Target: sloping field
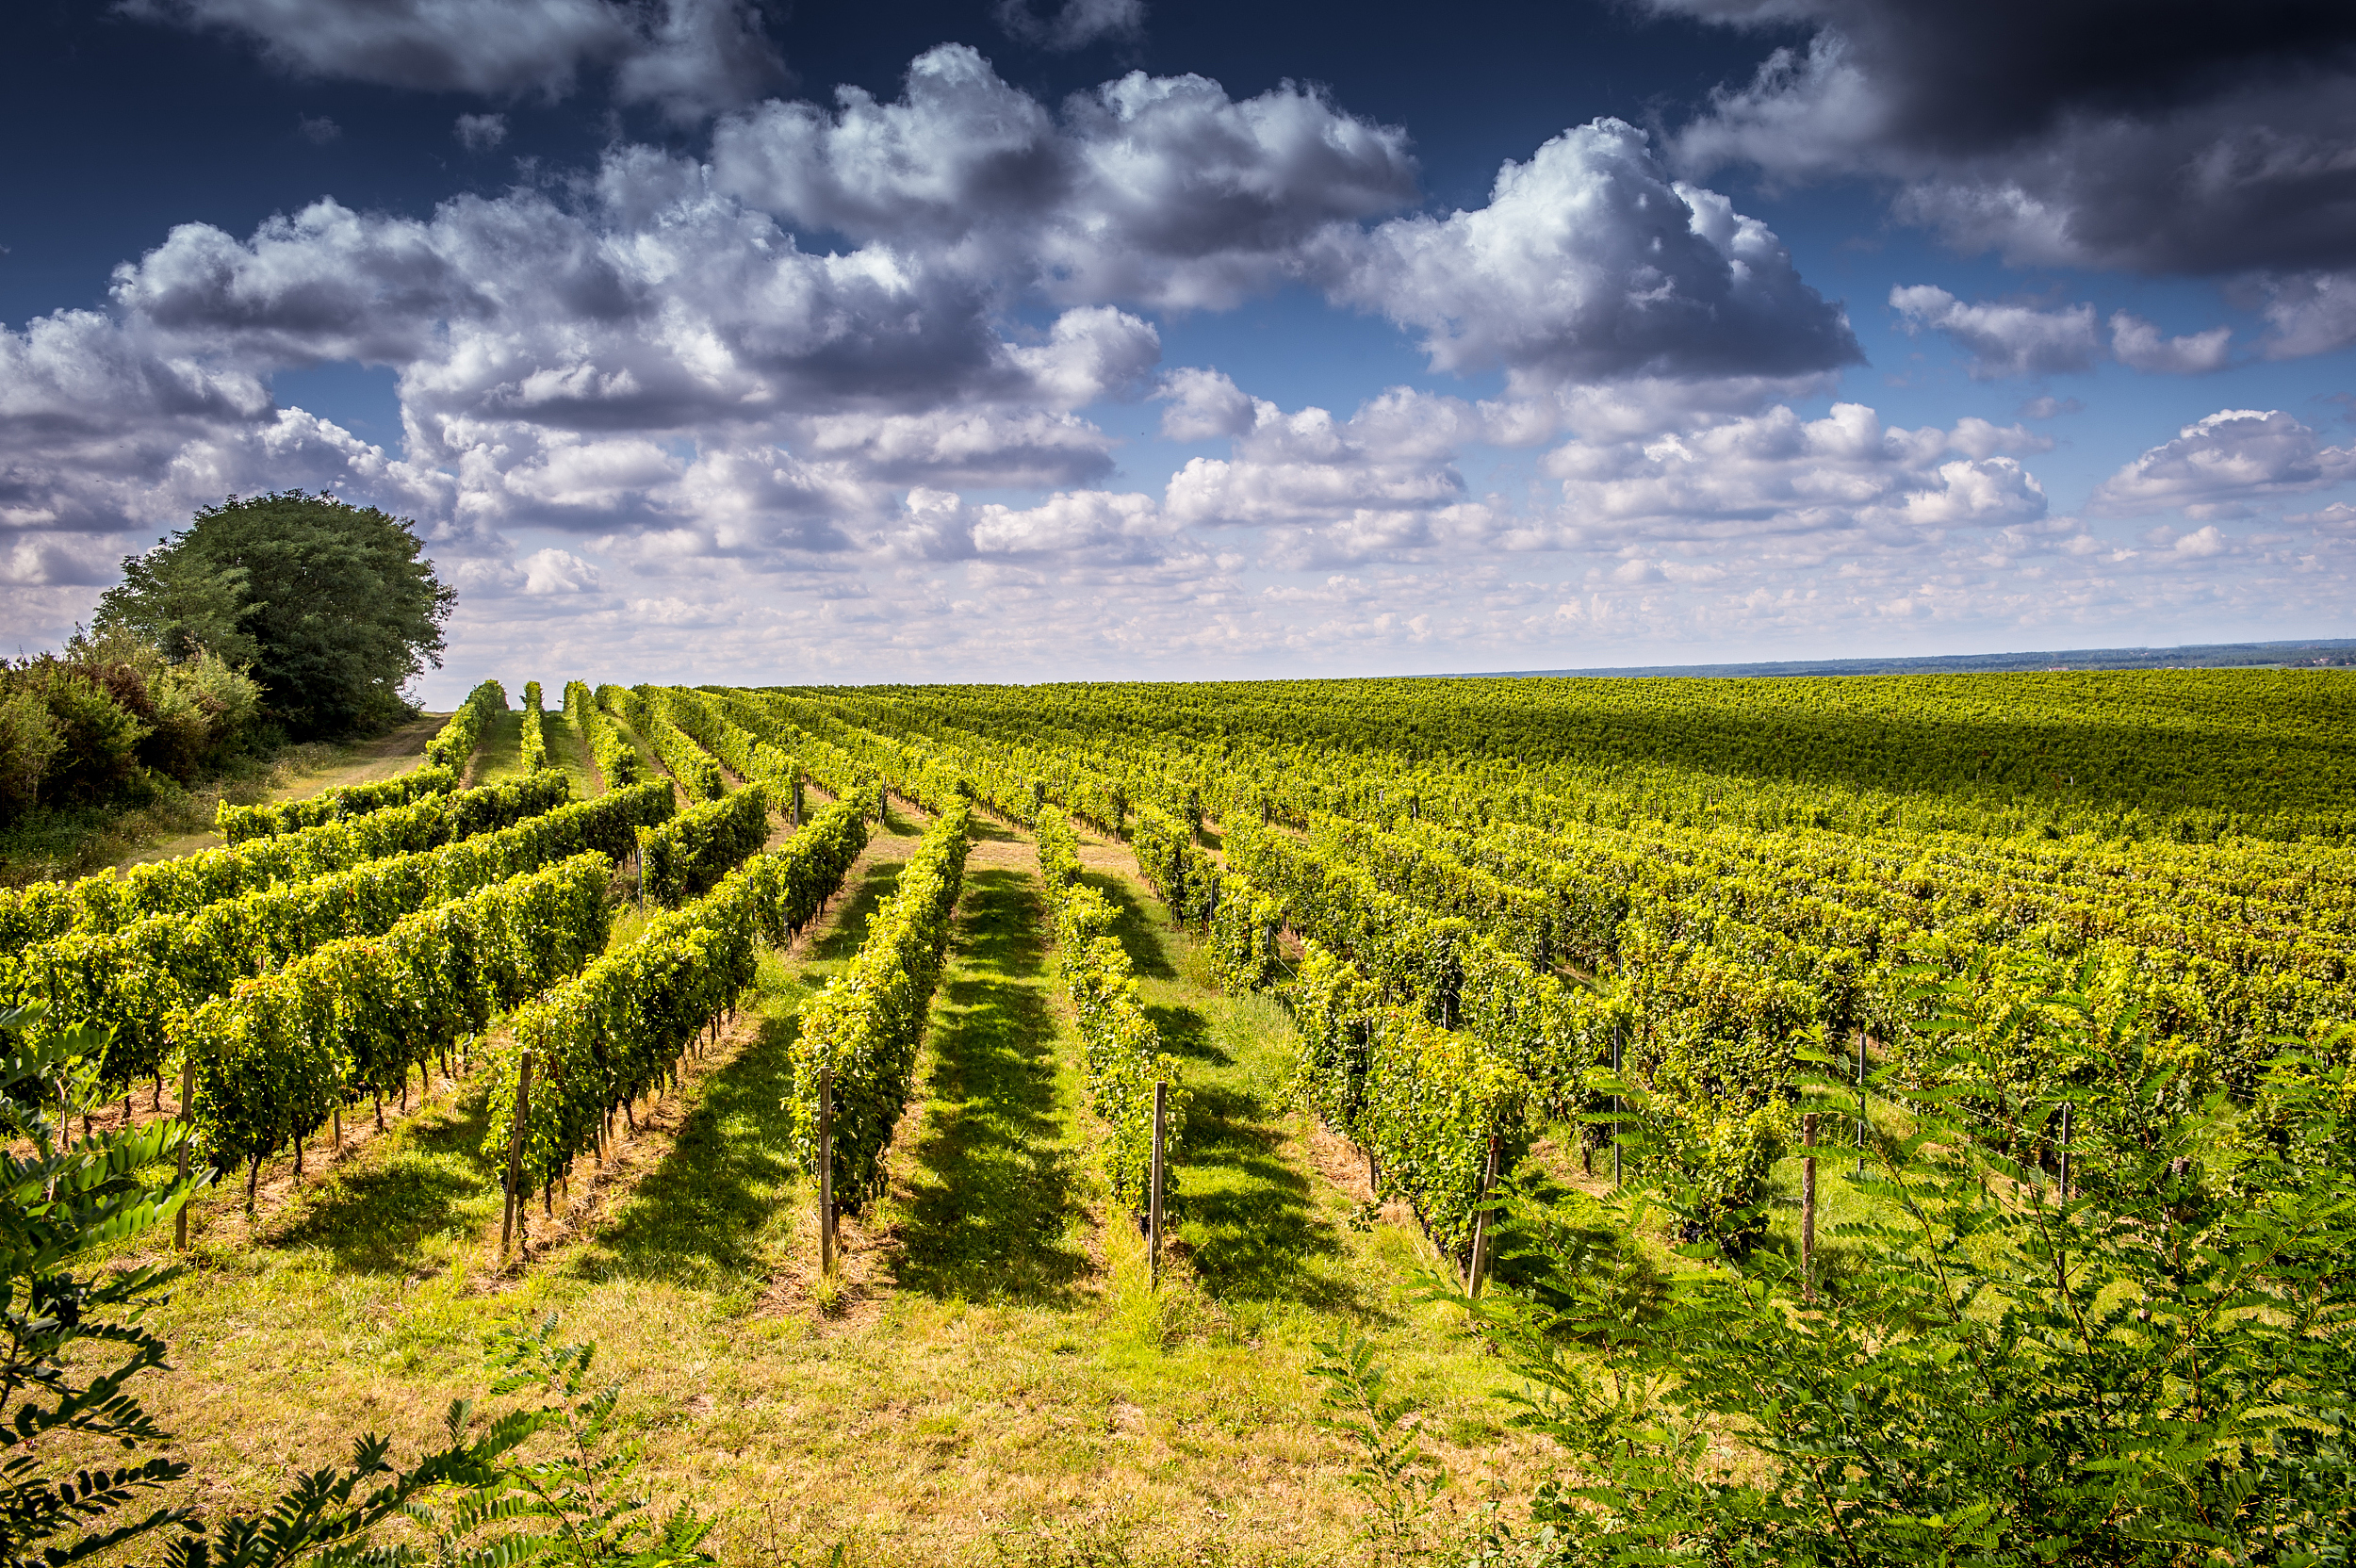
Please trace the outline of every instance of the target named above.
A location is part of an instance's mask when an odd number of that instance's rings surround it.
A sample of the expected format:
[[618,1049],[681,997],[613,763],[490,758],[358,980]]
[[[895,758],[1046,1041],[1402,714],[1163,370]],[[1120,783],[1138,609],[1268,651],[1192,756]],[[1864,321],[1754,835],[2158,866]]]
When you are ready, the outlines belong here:
[[[7,994],[122,1026],[104,1062],[116,1121],[186,1116],[221,1177],[190,1211],[184,1277],[150,1320],[172,1351],[146,1396],[209,1513],[259,1508],[364,1429],[421,1452],[454,1397],[484,1397],[499,1333],[541,1323],[594,1344],[647,1497],[714,1520],[704,1548],[731,1562],[1337,1562],[1467,1539],[1487,1506],[1519,1511],[1560,1454],[1509,1423],[1508,1372],[1450,1298],[1485,1274],[1518,1290],[1526,1266],[1489,1240],[1488,1200],[1508,1185],[1594,1216],[1591,1256],[1641,1304],[1708,1268],[1681,1241],[1800,1261],[1798,1090],[1811,1075],[1854,1082],[1869,1141],[1905,1133],[1954,1038],[1929,994],[1943,982],[2010,1065],[1972,1135],[2021,1183],[2043,1182],[2125,1113],[2047,1005],[2056,973],[2226,1107],[2251,1103],[2273,1061],[2356,1017],[2356,677],[2240,671],[1760,683],[1511,681],[751,691],[572,686],[557,711],[487,683],[430,742],[434,767],[247,825],[238,842],[121,883],[11,895]],[[1362,1340],[1405,1405],[1354,1434],[1348,1392],[1316,1367]],[[1604,1211],[1615,1170],[1688,1195],[1677,1221]],[[1151,1257],[1154,1084],[1167,1090],[1164,1248]],[[1824,1233],[1881,1201],[1824,1162]],[[835,1266],[822,1262],[821,1168],[841,1206]],[[1839,1244],[1808,1262],[1821,1289],[1841,1292]],[[1413,1494],[1412,1527],[1382,1536],[1385,1507]],[[114,1260],[167,1260],[160,1228]]]

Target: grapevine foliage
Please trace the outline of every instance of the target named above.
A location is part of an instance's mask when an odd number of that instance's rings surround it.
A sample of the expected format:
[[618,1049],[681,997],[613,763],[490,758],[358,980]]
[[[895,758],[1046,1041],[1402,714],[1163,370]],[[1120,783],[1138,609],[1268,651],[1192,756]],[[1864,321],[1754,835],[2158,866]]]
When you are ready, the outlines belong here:
[[230,845],[335,822],[412,802],[423,796],[449,792],[458,787],[460,769],[429,762],[383,781],[342,787],[287,802],[238,806],[224,799],[217,808],[215,825]]
[[948,947],[968,843],[969,811],[960,800],[938,816],[903,869],[894,890],[874,912],[863,946],[841,973],[803,1007],[801,1028],[793,1052],[794,1137],[807,1169],[817,1167],[819,1094],[822,1071],[832,1073],[833,1191],[854,1213],[884,1189],[882,1155],[908,1097],[933,990]]
[[369,861],[346,872],[212,903],[192,914],[155,916],[108,934],[73,933],[0,960],[0,999],[47,1002],[59,1021],[110,1022],[115,1029],[103,1064],[104,1081],[119,1088],[161,1074],[181,1014],[226,992],[239,980],[277,969],[334,940],[382,934],[405,917],[589,849],[617,860],[634,842],[637,826],[667,819],[674,805],[667,786],[650,784],[544,813],[505,828],[427,851]]
[[534,1067],[523,1140],[523,1168],[528,1188],[553,1182],[581,1153],[593,1148],[614,1109],[663,1084],[696,1034],[728,1009],[753,978],[760,942],[785,943],[820,912],[866,843],[866,820],[857,804],[838,803],[819,814],[779,850],[746,860],[700,899],[653,918],[635,940],[599,957],[575,977],[539,996],[515,1013],[510,1037],[494,1060],[484,1155],[504,1167],[514,1136],[522,1053],[531,1052]]
[[507,707],[504,690],[496,679],[481,682],[435,736],[427,743],[425,755],[430,763],[462,772],[479,746],[483,731],[494,715],[505,712]]
[[1144,1008],[1126,952],[1112,930],[1118,915],[1101,892],[1082,882],[1076,838],[1064,812],[1050,806],[1039,812],[1037,828],[1040,865],[1047,890],[1062,979],[1074,1006],[1084,1047],[1085,1089],[1090,1108],[1109,1130],[1102,1153],[1114,1201],[1132,1213],[1143,1213],[1150,1197],[1154,1087],[1166,1083],[1165,1164],[1174,1164],[1182,1141],[1188,1101],[1175,1058],[1162,1051],[1158,1033]]

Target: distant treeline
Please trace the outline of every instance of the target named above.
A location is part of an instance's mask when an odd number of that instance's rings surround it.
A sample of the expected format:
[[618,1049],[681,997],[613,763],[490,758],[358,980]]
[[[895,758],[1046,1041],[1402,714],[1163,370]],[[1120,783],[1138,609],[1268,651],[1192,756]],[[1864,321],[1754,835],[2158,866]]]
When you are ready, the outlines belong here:
[[2356,667],[2356,639],[2000,653],[1994,654],[1513,671],[1476,672],[1485,677],[1664,677],[1710,678],[1840,676],[2272,666]]

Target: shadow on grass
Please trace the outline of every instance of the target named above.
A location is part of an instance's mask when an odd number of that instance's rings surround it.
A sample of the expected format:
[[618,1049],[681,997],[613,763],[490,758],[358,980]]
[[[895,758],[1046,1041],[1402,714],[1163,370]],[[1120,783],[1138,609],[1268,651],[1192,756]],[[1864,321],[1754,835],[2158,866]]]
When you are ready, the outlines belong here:
[[584,1277],[666,1280],[695,1286],[724,1288],[765,1268],[762,1235],[777,1224],[798,1174],[792,1147],[792,1050],[798,1034],[798,1016],[768,1017],[733,1059],[711,1075],[662,1161],[638,1182],[617,1213],[573,1263],[572,1271]]
[[[1598,1294],[1628,1320],[1656,1320],[1668,1298],[1669,1280],[1596,1199],[1563,1183],[1532,1162],[1526,1162],[1502,1183],[1494,1233],[1493,1272],[1497,1283],[1524,1291],[1558,1309],[1593,1305]],[[1565,1292],[1575,1281],[1577,1293]]]
[[896,1283],[937,1298],[1068,1306],[1089,1266],[1078,1238],[1085,1211],[1056,1101],[1056,1075],[1036,882],[1023,872],[996,867],[974,870],[965,878],[957,956],[934,1004],[934,1068],[924,1086],[924,1131],[907,1161]]
[[[257,1244],[270,1249],[325,1249],[340,1269],[367,1273],[403,1273],[416,1266],[420,1244],[429,1236],[469,1233],[485,1213],[497,1215],[498,1169],[479,1151],[488,1128],[486,1084],[466,1085],[454,1100],[419,1110],[390,1134],[401,1145],[379,1163],[341,1173],[309,1196],[309,1200],[279,1228],[265,1230]],[[363,1105],[347,1110],[354,1119],[370,1114]]]
[[813,944],[808,960],[813,964],[850,959],[865,941],[870,923],[879,904],[896,890],[905,861],[871,863],[833,928]]
[[1333,1267],[1343,1252],[1333,1225],[1317,1215],[1309,1175],[1284,1157],[1277,1109],[1253,1091],[1225,1082],[1194,1081],[1176,1178],[1184,1214],[1179,1233],[1191,1250],[1193,1268],[1208,1295],[1220,1299],[1294,1302],[1321,1311],[1364,1313],[1369,1310],[1357,1290]]
[[1182,1060],[1196,1061],[1219,1067],[1233,1066],[1234,1056],[1215,1042],[1209,1021],[1195,1008],[1147,1003],[1144,1010],[1155,1030],[1164,1050]]
[[878,836],[919,838],[933,819],[907,802],[896,797],[887,796],[882,819],[875,831]]
[[1135,972],[1143,977],[1164,980],[1176,979],[1176,971],[1170,960],[1161,933],[1167,923],[1166,914],[1156,906],[1150,908],[1137,898],[1130,884],[1121,877],[1095,872],[1084,873],[1082,880],[1104,896],[1117,912],[1113,933],[1128,955]]

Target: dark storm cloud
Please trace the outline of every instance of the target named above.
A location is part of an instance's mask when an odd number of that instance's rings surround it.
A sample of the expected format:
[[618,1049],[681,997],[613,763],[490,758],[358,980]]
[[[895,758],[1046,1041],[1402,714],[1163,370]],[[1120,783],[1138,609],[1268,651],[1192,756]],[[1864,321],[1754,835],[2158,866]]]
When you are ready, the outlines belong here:
[[1003,30],[1020,41],[1055,52],[1069,52],[1104,41],[1134,41],[1142,37],[1147,8],[1142,0],[1066,0],[1048,16],[1038,15],[1028,0],[1001,0],[991,12]]
[[661,6],[617,0],[539,0],[527,5],[445,0],[126,0],[118,8],[134,17],[192,28],[220,30],[252,41],[274,65],[300,75],[497,96],[561,96],[572,90],[583,69],[613,68],[614,94],[624,102],[654,104],[676,119],[687,120],[750,101],[785,75],[782,62],[762,28],[760,8],[746,0],[664,0]]
[[1805,49],[1777,49],[1746,87],[1720,89],[1709,112],[1677,138],[1680,160],[1696,172],[1741,160],[1785,177],[1864,172],[1904,180],[1900,212],[1967,247],[1998,249],[2015,259],[2196,273],[2356,266],[2356,6],[2282,0],[2227,8],[2179,0],[2127,8],[2086,0],[1648,0],[1652,9],[1739,25],[1809,24],[1816,32]]

